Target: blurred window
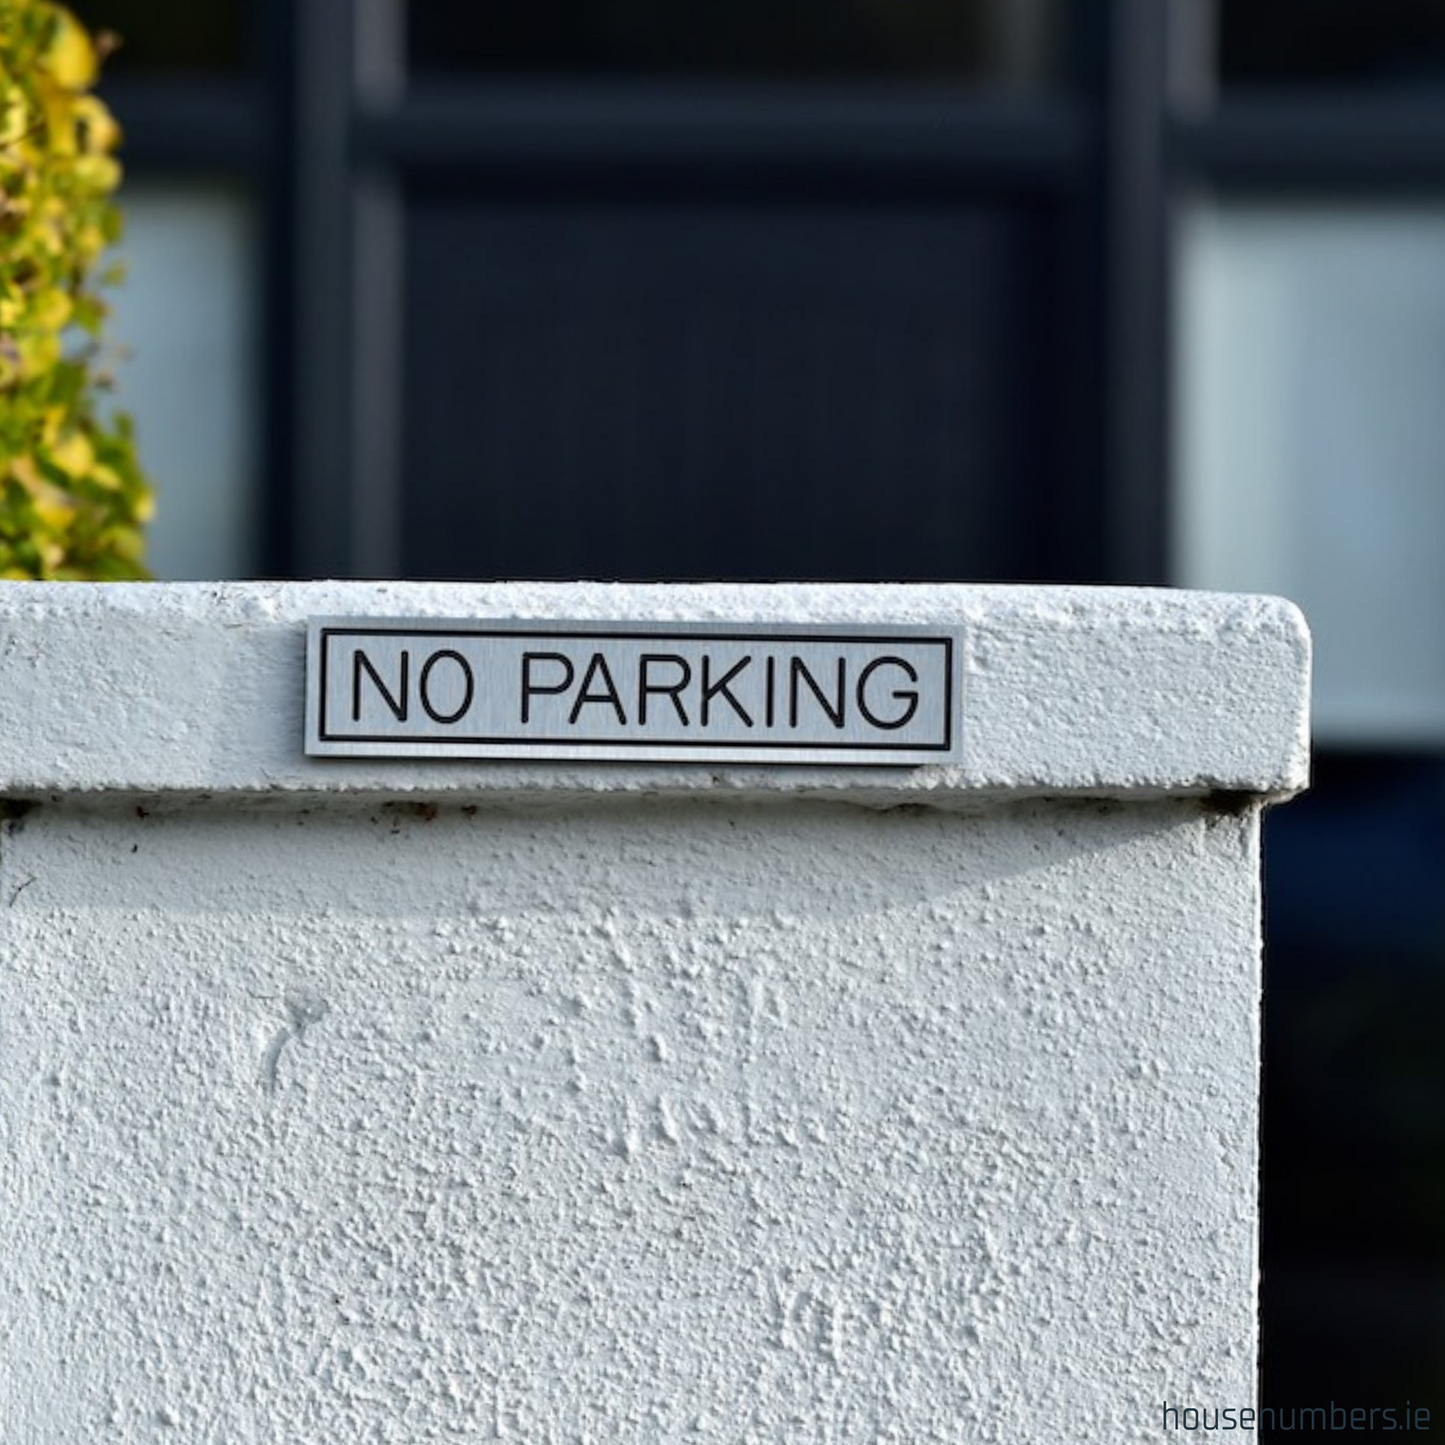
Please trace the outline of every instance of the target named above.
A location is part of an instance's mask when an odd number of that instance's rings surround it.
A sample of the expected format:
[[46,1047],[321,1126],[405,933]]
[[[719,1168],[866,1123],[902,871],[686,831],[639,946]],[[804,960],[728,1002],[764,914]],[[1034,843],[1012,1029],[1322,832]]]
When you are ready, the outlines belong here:
[[157,512],[149,533],[147,562],[162,581],[253,576],[257,565],[257,442],[259,435],[255,356],[258,282],[254,206],[250,193],[227,184],[127,184],[121,197],[127,227],[120,254],[126,266],[125,282],[112,293],[106,344],[118,352],[116,405],[134,416],[140,460],[157,489]]
[[240,73],[249,59],[245,4],[240,0],[77,0],[70,6],[93,33],[109,32],[120,40],[119,47],[106,63],[106,75],[121,76],[201,72],[211,74]]
[[[906,206],[738,201],[505,201],[493,193],[417,187],[407,213],[404,574],[419,577],[491,576],[976,578],[1023,575],[1036,561],[1055,461],[1035,416],[1053,407],[1055,232],[1049,210],[971,204]],[[467,465],[457,466],[457,419],[465,417]]]
[[1439,747],[1445,740],[1445,311],[1445,203],[1387,206],[1237,202],[1199,204],[1184,213],[1181,227],[1177,417],[1175,580],[1187,586],[1284,593],[1304,607],[1316,640],[1315,735],[1329,745]]
[[1323,85],[1408,85],[1445,83],[1445,5],[1436,0],[1274,0],[1219,0],[1218,54],[1220,78],[1224,85],[1319,83]]
[[567,0],[546,4],[489,5],[470,0],[408,0],[407,41],[411,67],[419,75],[484,72],[592,75],[952,79],[1008,86],[1039,86],[1056,77],[1064,9],[1059,0],[733,0],[730,4],[680,5],[674,0]]

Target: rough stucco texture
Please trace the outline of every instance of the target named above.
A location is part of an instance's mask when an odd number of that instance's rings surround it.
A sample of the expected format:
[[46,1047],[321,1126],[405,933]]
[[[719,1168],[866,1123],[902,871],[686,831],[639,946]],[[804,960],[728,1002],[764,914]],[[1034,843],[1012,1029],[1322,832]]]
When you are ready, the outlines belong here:
[[[423,584],[419,583],[51,584],[0,582],[0,793],[27,798],[88,793],[295,796],[530,798],[717,793],[973,804],[981,794],[1177,794],[1223,790],[1282,796],[1306,786],[1308,772],[1308,633],[1296,608],[1281,599],[1134,589],[851,584]],[[910,624],[958,628],[963,637],[962,763],[948,767],[878,768],[559,764],[306,758],[302,753],[306,619],[327,616],[489,619]]]
[[512,812],[455,805],[302,812],[42,805],[0,838],[0,1432],[7,1445],[548,1442],[1156,1442],[1162,1400],[1249,1406],[1253,1393],[1258,973],[1256,815],[1218,816],[1194,802],[1011,804],[978,813],[680,800]]

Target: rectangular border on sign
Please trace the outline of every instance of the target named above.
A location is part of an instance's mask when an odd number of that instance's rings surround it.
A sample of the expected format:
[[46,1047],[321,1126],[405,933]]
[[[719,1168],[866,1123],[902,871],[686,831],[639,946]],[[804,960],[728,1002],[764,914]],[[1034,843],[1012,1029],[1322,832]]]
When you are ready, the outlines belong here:
[[[581,761],[738,763],[831,766],[915,766],[962,761],[962,629],[902,624],[695,623],[573,622],[530,619],[504,622],[456,619],[355,617],[310,619],[308,624],[305,752],[310,756],[446,760]],[[774,738],[705,741],[652,737],[532,738],[515,734],[430,735],[424,738],[337,732],[327,722],[329,647],[331,639],[399,635],[427,638],[509,639],[539,637],[570,641],[688,642],[703,639],[737,643],[871,645],[895,639],[943,649],[942,735],[939,741],[907,743],[784,741]]]

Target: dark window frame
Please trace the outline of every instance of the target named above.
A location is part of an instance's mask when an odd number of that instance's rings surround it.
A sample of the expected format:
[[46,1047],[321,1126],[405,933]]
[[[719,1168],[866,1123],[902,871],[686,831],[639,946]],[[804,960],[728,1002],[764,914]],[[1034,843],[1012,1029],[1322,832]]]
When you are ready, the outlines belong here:
[[1422,93],[1294,87],[1228,89],[1204,110],[1171,105],[1164,78],[1180,70],[1165,19],[1154,0],[1096,0],[1075,10],[1070,86],[1004,94],[934,86],[768,87],[720,84],[401,81],[399,1],[263,0],[252,13],[254,66],[243,75],[198,79],[132,74],[105,87],[126,128],[125,165],[132,176],[227,175],[254,189],[262,216],[264,543],[259,569],[268,575],[382,575],[388,571],[402,484],[385,361],[401,320],[385,312],[402,186],[415,173],[469,175],[515,166],[543,173],[689,166],[699,173],[815,166],[861,175],[866,168],[925,183],[1055,196],[1068,205],[1078,267],[1069,333],[1076,337],[1070,414],[1057,419],[1077,464],[1060,508],[1059,572],[1111,582],[1167,581],[1170,284],[1168,230],[1177,196],[1192,188],[1396,195],[1445,189],[1445,102]]

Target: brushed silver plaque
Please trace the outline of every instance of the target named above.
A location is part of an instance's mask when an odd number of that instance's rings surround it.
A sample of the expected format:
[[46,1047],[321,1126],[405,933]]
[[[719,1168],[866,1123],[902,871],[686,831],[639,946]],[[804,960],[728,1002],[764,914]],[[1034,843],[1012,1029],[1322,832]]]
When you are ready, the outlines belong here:
[[960,761],[961,753],[961,638],[954,629],[921,627],[444,621],[364,618],[312,620],[308,629],[306,753],[321,756],[919,766]]

